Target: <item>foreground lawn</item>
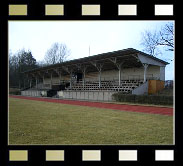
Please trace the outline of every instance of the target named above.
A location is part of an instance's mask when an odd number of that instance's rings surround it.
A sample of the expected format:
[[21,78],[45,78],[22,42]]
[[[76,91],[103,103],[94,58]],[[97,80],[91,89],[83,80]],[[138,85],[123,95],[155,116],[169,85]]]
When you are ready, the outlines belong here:
[[16,144],[119,144],[173,144],[173,117],[171,116],[129,112],[123,111],[87,107],[44,102],[10,98],[9,101],[9,145]]

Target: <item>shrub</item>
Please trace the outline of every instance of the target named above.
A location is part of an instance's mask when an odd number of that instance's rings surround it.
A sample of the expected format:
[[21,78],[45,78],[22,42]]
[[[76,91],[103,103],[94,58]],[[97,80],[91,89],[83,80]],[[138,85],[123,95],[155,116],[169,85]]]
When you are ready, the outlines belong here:
[[120,102],[134,102],[135,100],[135,95],[127,94],[120,93],[116,93],[112,95],[112,99],[117,101]]
[[118,93],[116,93],[112,95],[112,99],[118,102],[129,102],[143,104],[147,104],[164,105],[173,105],[173,96],[167,96],[151,95],[138,95],[128,94],[124,94],[120,92]]
[[10,88],[9,90],[9,94],[14,95],[21,95],[21,91],[19,89],[15,88]]

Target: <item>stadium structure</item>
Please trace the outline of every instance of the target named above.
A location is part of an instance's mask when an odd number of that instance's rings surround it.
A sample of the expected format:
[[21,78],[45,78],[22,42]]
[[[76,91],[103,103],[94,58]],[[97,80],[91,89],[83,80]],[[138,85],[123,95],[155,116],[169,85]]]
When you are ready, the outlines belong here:
[[28,71],[24,72],[27,77],[30,86],[22,91],[21,90],[21,95],[29,96],[50,97],[56,97],[66,99],[91,100],[112,101],[112,94],[119,92],[127,94],[134,94],[138,95],[143,94],[148,94],[155,93],[160,90],[164,88],[165,76],[165,68],[168,63],[162,60],[140,51],[132,48],[127,49],[121,50],[99,54],[78,59],[67,61],[60,63],[38,68]]

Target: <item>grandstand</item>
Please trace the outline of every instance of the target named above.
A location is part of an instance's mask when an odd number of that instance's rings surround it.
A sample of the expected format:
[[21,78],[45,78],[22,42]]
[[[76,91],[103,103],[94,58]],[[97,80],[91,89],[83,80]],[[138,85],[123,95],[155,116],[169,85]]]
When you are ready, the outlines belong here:
[[164,87],[165,75],[165,68],[168,63],[162,60],[132,48],[100,54],[72,60],[57,64],[47,66],[39,68],[24,72],[27,77],[30,86],[25,89],[21,92],[22,95],[33,96],[43,96],[75,99],[90,100],[105,100],[109,101],[112,100],[111,96],[113,93],[120,92],[128,94],[142,94],[147,93],[153,89],[149,90],[152,85],[158,87],[156,91],[161,89]]

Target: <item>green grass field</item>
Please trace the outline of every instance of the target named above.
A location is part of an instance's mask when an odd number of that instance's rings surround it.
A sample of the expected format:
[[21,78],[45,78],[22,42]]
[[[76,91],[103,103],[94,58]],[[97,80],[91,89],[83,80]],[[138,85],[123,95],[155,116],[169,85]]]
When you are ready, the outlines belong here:
[[160,115],[140,113],[121,111],[115,110],[94,108],[82,106],[78,106],[44,102],[10,98],[9,103],[9,145],[20,144],[70,144],[118,144],[173,144],[173,117],[171,116]]

